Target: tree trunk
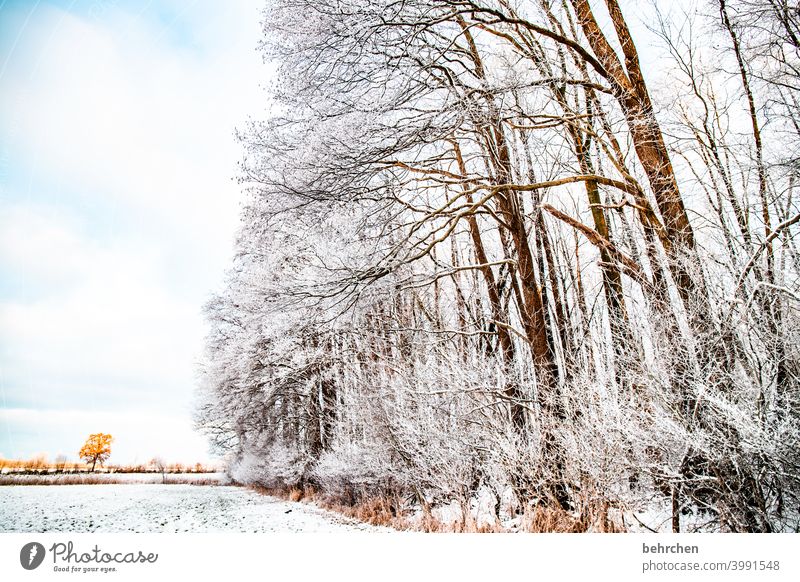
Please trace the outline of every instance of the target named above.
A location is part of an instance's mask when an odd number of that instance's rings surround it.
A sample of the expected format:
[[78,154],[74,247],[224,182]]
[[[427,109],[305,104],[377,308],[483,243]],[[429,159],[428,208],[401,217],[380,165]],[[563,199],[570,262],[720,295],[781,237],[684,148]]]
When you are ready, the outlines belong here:
[[[531,251],[522,208],[516,191],[509,189],[500,189],[496,197],[501,215],[510,234],[517,257],[517,271],[521,285],[523,303],[519,307],[522,317],[522,324],[531,348],[537,383],[537,402],[541,410],[543,454],[552,471],[552,481],[545,485],[546,494],[565,510],[570,504],[565,481],[565,452],[555,436],[551,423],[558,425],[566,419],[559,382],[559,372],[554,350],[551,328],[548,324],[540,288],[535,271],[535,259]],[[509,148],[497,108],[491,95],[483,95],[491,122],[476,125],[475,133],[483,138],[486,156],[493,168],[495,182],[499,185],[512,183],[513,174]],[[458,16],[457,21],[467,42],[477,78],[485,79],[483,64],[470,31],[462,17]]]
[[704,284],[694,279],[683,263],[686,256],[693,256],[695,248],[693,231],[678,186],[675,174],[640,66],[636,49],[629,30],[616,0],[605,0],[625,58],[624,69],[617,55],[597,23],[587,0],[572,0],[581,28],[593,51],[604,68],[626,120],[636,153],[646,174],[663,220],[666,233],[673,248],[666,251],[671,254],[669,264],[679,292],[687,307],[707,312],[708,303]]

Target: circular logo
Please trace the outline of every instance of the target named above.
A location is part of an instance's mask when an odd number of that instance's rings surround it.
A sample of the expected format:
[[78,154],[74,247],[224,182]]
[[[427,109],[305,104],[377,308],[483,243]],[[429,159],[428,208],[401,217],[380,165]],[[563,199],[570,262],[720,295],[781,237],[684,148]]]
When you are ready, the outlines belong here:
[[20,552],[20,562],[23,568],[27,570],[33,570],[40,566],[45,557],[45,549],[43,545],[37,542],[30,542],[23,546]]

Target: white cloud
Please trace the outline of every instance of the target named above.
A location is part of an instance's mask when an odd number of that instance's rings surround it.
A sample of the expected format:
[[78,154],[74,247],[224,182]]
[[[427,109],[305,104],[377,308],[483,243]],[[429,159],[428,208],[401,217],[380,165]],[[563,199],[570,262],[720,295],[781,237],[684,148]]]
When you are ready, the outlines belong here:
[[[258,109],[257,56],[253,52],[228,49],[220,54],[171,49],[153,40],[155,31],[145,28],[132,16],[120,16],[116,21],[125,35],[49,8],[32,25],[31,33],[43,37],[53,34],[46,54],[41,56],[33,74],[24,68],[16,78],[4,79],[7,95],[24,94],[25,99],[11,100],[4,119],[16,122],[15,154],[36,162],[36,168],[58,177],[59,183],[87,198],[100,197],[105,204],[117,205],[120,212],[135,212],[161,228],[168,226],[183,235],[204,229],[211,238],[235,225],[237,214],[230,198],[236,194],[230,179],[240,152],[231,135],[235,123],[243,121],[248,113]],[[215,247],[225,246],[226,238],[219,238]]]
[[33,284],[59,285],[74,278],[76,272],[85,273],[90,270],[96,258],[87,254],[86,243],[75,231],[76,227],[71,217],[51,207],[32,204],[3,204],[3,212],[0,216],[0,263],[6,269],[11,269],[21,276],[30,277]]
[[[244,0],[238,3],[198,2],[183,12],[176,3],[178,28],[112,6],[96,21],[48,7],[35,11],[9,64],[0,89],[0,131],[13,166],[2,177],[0,207],[0,294],[0,381],[5,427],[0,421],[0,454],[10,455],[42,451],[57,455],[70,420],[97,418],[131,433],[126,441],[135,442],[136,430],[164,436],[173,428],[173,440],[200,454],[189,428],[194,386],[194,366],[201,350],[204,328],[200,310],[226,269],[238,216],[239,186],[232,180],[241,151],[233,139],[234,127],[261,110],[265,102],[259,84],[266,72],[255,49],[259,34],[259,1]],[[84,422],[79,432],[113,429]],[[134,452],[121,446],[121,456]]]
[[[100,248],[57,226],[43,229],[41,217],[35,216],[29,238],[34,244],[29,248],[25,238],[18,247],[19,255],[32,260],[25,271],[37,285],[47,285],[49,277],[57,274],[60,280],[55,290],[34,301],[6,301],[0,304],[0,338],[4,347],[0,361],[6,364],[6,382],[31,388],[15,399],[30,402],[35,397],[42,406],[62,406],[71,401],[103,403],[108,406],[131,406],[140,400],[146,402],[157,393],[162,400],[171,404],[186,398],[191,390],[193,360],[199,351],[203,332],[198,304],[181,302],[163,281],[159,269],[159,258],[154,249],[130,247],[120,244],[107,248]],[[58,242],[69,241],[63,254],[68,269],[62,270]],[[54,234],[51,244],[47,244],[47,236]],[[8,254],[11,249],[3,248],[2,254]],[[125,391],[138,386],[133,394]],[[48,247],[54,256],[47,257]]]

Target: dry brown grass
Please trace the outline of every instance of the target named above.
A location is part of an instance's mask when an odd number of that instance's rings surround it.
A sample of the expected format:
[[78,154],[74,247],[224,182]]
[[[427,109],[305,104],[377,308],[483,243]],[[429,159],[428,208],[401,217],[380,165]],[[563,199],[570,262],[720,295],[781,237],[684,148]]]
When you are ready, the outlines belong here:
[[64,485],[87,484],[115,484],[130,483],[130,481],[125,481],[111,477],[104,477],[96,475],[86,474],[80,474],[78,475],[6,475],[0,476],[0,486],[39,485]]
[[15,486],[32,485],[53,486],[60,485],[117,484],[131,485],[136,484],[184,484],[208,486],[218,485],[219,481],[215,478],[195,476],[189,474],[179,475],[170,475],[164,480],[158,475],[153,475],[152,480],[132,480],[107,474],[93,474],[86,474],[12,475],[0,475],[0,486]]
[[527,532],[538,533],[579,533],[587,531],[586,524],[577,518],[560,508],[546,506],[544,507],[534,507],[524,513],[522,519],[520,529]]
[[250,488],[260,493],[290,501],[312,503],[324,509],[336,512],[352,519],[378,526],[392,527],[396,529],[410,529],[407,522],[397,509],[397,502],[387,497],[372,497],[350,504],[341,499],[334,496],[322,493],[310,486],[301,487],[267,487],[260,485],[251,485]]
[[324,498],[319,504],[326,509],[341,513],[353,519],[376,526],[395,527],[399,529],[406,529],[402,517],[394,506],[392,500],[386,498],[374,497],[359,502],[351,506],[343,505],[338,501],[333,499],[326,501]]
[[65,471],[86,470],[88,466],[84,463],[69,462],[58,460],[51,462],[44,455],[40,455],[29,459],[10,459],[0,458],[0,470],[4,469],[14,472],[21,472],[30,471],[35,472],[58,471]]
[[290,489],[287,496],[288,500],[295,502],[301,501],[305,496],[304,491],[299,488],[295,487]]
[[[8,473],[39,474],[73,472],[89,472],[90,465],[82,462],[68,462],[64,456],[57,457],[55,461],[49,461],[45,455],[38,455],[29,459],[10,459],[0,458],[0,470],[4,470]],[[107,464],[103,468],[98,467],[98,472],[112,473],[116,472],[125,473],[160,473],[161,471],[151,463],[141,464],[117,465]],[[175,474],[211,473],[219,471],[216,467],[199,463],[192,464],[172,463],[166,465],[164,472]]]
[[[368,524],[402,530],[436,533],[500,533],[513,531],[503,526],[498,519],[491,523],[484,522],[479,525],[474,516],[469,514],[454,522],[446,523],[436,518],[429,509],[420,516],[414,516],[404,509],[400,496],[370,496],[351,503],[343,498],[321,492],[311,487],[267,487],[256,485],[249,487],[261,493],[290,501],[312,503],[320,507]],[[612,518],[609,503],[604,501],[589,501],[581,504],[580,511],[576,515],[554,506],[535,506],[528,509],[523,515],[516,531],[535,533],[573,533],[594,532],[615,533],[625,531],[625,527]]]
[[615,521],[611,516],[609,503],[604,501],[591,501],[583,503],[577,516],[558,507],[552,506],[538,506],[531,508],[523,514],[521,526],[521,530],[534,533],[583,533],[587,532],[604,533],[620,533],[626,531],[625,526]]

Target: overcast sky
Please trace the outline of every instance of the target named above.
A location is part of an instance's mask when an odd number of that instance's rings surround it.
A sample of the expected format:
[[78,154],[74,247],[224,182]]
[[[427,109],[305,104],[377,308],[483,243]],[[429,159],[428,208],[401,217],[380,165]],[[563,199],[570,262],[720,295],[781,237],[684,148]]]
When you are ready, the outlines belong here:
[[182,461],[207,460],[206,442],[190,427],[196,369],[205,331],[201,306],[222,283],[238,221],[240,188],[233,179],[241,150],[232,137],[234,128],[265,109],[263,86],[268,77],[257,50],[261,0],[147,0],[0,1],[0,454],[11,459],[45,452],[51,459],[61,453],[74,458],[87,434],[100,431],[114,434],[112,462],[146,461],[155,455]]

